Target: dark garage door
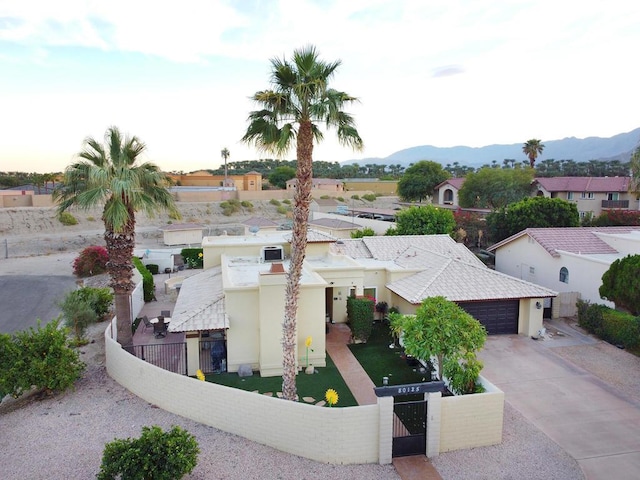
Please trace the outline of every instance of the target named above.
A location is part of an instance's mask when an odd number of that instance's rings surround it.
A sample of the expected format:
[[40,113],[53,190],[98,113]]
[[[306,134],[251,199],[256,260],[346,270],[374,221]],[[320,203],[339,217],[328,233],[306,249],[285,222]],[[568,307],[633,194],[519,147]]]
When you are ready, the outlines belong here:
[[507,301],[479,302],[463,302],[457,304],[461,307],[484,325],[487,330],[488,334],[514,334],[518,333],[519,304],[519,300],[511,300]]

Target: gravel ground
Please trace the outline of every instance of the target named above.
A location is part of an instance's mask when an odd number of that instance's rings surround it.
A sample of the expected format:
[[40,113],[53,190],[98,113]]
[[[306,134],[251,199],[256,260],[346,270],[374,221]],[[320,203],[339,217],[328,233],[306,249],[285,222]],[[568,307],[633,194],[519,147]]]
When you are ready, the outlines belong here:
[[[104,365],[103,324],[90,328],[89,335],[96,341],[82,348],[82,358],[87,364],[87,369],[73,391],[42,399],[33,396],[19,400],[5,400],[0,407],[0,478],[8,480],[19,479],[93,479],[98,471],[105,443],[117,438],[138,437],[143,426],[158,425],[165,429],[178,424],[196,436],[201,450],[196,469],[186,479],[327,479],[399,479],[393,465],[365,465],[339,466],[323,464],[281,452],[248,440],[194,422],[156,408],[122,388],[107,375]],[[501,445],[445,453],[431,460],[444,479],[580,479],[584,477],[577,463],[551,440],[508,404],[508,400],[505,404],[503,441]],[[553,348],[553,352],[618,388],[622,394],[640,403],[640,359],[603,341],[596,344]],[[68,270],[75,254],[68,252],[58,255],[0,260],[0,274],[4,275],[27,270],[43,275],[60,273],[61,267]],[[315,443],[314,432],[310,432],[310,443]]]

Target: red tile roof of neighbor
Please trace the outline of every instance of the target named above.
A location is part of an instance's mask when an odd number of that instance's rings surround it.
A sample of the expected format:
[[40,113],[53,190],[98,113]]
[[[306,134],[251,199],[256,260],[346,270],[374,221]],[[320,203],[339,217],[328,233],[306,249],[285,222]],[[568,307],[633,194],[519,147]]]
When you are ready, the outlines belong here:
[[635,226],[621,226],[619,227],[574,227],[552,228],[529,228],[518,233],[502,241],[491,246],[486,250],[495,251],[500,247],[509,243],[525,235],[527,235],[532,238],[544,248],[552,256],[559,256],[558,250],[580,254],[614,254],[619,252],[600,238],[596,233],[606,233],[610,234],[619,233],[628,233],[635,230],[639,230],[640,227]]
[[464,176],[459,178],[454,178],[448,179],[441,183],[435,187],[436,189],[440,188],[445,185],[448,184],[454,187],[455,188],[460,189],[463,184],[465,180]]
[[570,192],[626,192],[629,188],[629,177],[551,177],[547,178],[537,178],[533,180],[549,192],[558,192],[563,191]]

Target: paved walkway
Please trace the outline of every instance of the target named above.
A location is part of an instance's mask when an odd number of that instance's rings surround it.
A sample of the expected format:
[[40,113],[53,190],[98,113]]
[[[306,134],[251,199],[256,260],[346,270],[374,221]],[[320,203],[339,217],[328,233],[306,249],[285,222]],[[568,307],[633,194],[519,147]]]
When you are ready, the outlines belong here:
[[[340,372],[359,405],[377,404],[377,398],[373,390],[375,386],[362,367],[353,355],[347,346],[350,340],[351,332],[347,324],[331,324],[329,332],[326,337],[326,348],[327,352]],[[425,456],[393,458],[393,464],[402,480],[442,480],[442,478],[434,467]]]
[[[577,461],[582,469],[587,480],[640,479],[640,406],[603,381],[553,353],[552,341],[534,341],[528,337],[513,335],[489,336],[480,357],[484,363],[483,375],[503,391],[508,402]],[[560,340],[558,346],[576,345],[594,342],[590,337],[582,338],[578,331],[567,331],[568,337]]]

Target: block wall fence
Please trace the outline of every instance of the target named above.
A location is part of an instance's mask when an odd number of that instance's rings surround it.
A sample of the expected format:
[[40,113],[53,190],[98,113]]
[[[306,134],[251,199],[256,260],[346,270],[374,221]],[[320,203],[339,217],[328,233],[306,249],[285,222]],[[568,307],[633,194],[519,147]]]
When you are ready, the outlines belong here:
[[[226,432],[231,433],[282,451],[324,463],[339,464],[391,463],[392,441],[393,397],[378,398],[378,404],[353,407],[330,408],[289,401],[201,381],[161,369],[138,358],[123,350],[115,338],[115,318],[105,331],[106,372],[118,383],[142,399],[165,410]],[[440,452],[501,443],[504,394],[483,379],[487,393],[457,397],[436,398],[431,393],[427,423],[427,455],[434,456]]]

